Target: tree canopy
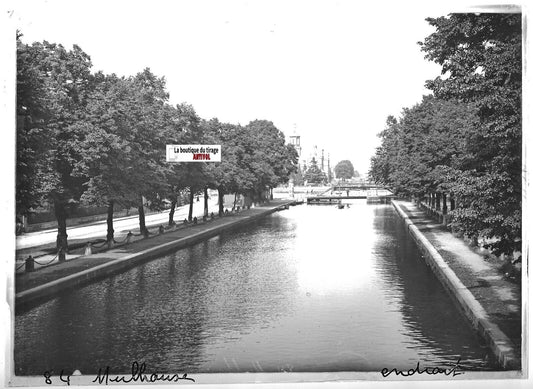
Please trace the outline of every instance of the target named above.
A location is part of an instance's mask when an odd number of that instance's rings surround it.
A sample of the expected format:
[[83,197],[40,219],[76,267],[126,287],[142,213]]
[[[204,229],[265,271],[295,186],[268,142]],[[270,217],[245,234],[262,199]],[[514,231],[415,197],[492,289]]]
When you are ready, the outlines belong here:
[[310,165],[306,170],[304,176],[304,181],[311,184],[323,184],[327,181],[327,177],[325,173],[321,171],[314,157],[313,157],[310,163]]
[[[169,103],[165,80],[146,69],[132,76],[121,77],[114,74],[92,73],[90,57],[75,45],[70,51],[59,45],[47,42],[28,44],[22,43],[20,34],[17,38],[17,183],[16,193],[17,211],[19,215],[27,214],[39,207],[50,207],[54,209],[58,222],[58,247],[67,250],[66,220],[69,216],[69,209],[79,204],[108,205],[108,241],[113,239],[112,222],[113,204],[118,203],[127,207],[135,206],[139,207],[141,231],[144,227],[143,214],[145,205],[155,208],[161,207],[163,200],[170,200],[174,207],[180,191],[187,191],[190,195],[215,187],[221,193],[241,193],[261,200],[265,191],[288,181],[291,174],[297,171],[297,153],[291,145],[286,145],[283,133],[269,120],[255,120],[244,126],[218,122],[215,118],[207,121],[199,117],[192,106],[184,103],[173,106]],[[222,163],[168,164],[165,157],[166,144],[220,144],[222,148]]]
[[521,247],[522,152],[521,103],[522,57],[521,14],[453,14],[446,17],[426,19],[436,29],[420,45],[427,59],[442,65],[442,76],[428,81],[426,85],[435,95],[424,97],[422,102],[404,111],[400,119],[389,117],[385,129],[380,135],[382,142],[371,161],[370,175],[375,181],[392,185],[397,192],[421,197],[428,193],[449,193],[456,199],[456,209],[452,211],[453,225],[467,236],[475,238],[489,238],[486,246],[498,253],[511,253]]
[[355,173],[353,165],[350,160],[343,160],[336,164],[336,165],[334,169],[335,174],[335,178],[344,180],[347,179],[354,177]]

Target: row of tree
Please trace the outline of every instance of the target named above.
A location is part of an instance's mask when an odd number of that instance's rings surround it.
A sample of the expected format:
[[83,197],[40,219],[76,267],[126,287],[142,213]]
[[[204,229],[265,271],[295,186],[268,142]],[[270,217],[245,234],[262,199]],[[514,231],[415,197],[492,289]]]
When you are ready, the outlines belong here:
[[[57,246],[63,256],[67,249],[66,221],[73,208],[80,205],[106,205],[108,209],[108,241],[113,241],[113,210],[116,203],[126,207],[138,207],[141,233],[147,234],[144,218],[144,204],[156,208],[170,200],[169,224],[173,223],[174,210],[180,193],[187,191],[192,200],[194,195],[209,188],[219,190],[219,213],[223,212],[223,194],[236,193],[250,196],[255,201],[260,200],[267,190],[287,181],[297,167],[297,151],[290,145],[286,145],[283,133],[269,121],[255,120],[244,126],[200,119],[191,105],[183,104],[175,106],[169,104],[164,78],[155,76],[148,68],[132,77],[119,77],[114,74],[92,73],[90,57],[75,45],[69,51],[60,45],[46,42],[26,44],[17,36],[17,148],[16,207],[18,215],[25,215],[40,207],[53,208],[58,224]],[[222,148],[222,163],[167,163],[165,158],[166,144],[220,144]],[[191,200],[188,219],[193,217]]]
[[451,212],[452,226],[470,238],[485,240],[485,246],[497,253],[510,254],[521,249],[522,152],[521,123],[522,51],[521,14],[453,14],[449,16],[426,20],[437,29],[420,44],[428,59],[442,65],[442,76],[425,84],[434,94],[424,97],[422,102],[404,111],[400,118],[388,117],[385,130],[380,134],[382,142],[371,161],[370,175],[375,181],[392,186],[398,193],[422,199],[426,197],[445,201],[447,196],[454,208]]

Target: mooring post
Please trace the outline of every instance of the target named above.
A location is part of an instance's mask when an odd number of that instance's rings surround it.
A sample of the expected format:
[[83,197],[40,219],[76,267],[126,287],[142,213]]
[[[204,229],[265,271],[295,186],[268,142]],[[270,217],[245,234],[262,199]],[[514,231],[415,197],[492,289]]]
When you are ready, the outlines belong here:
[[92,255],[92,244],[89,242],[88,242],[85,248],[84,254],[85,256]]
[[25,270],[26,272],[30,272],[34,271],[34,260],[32,256],[30,255],[25,261]]

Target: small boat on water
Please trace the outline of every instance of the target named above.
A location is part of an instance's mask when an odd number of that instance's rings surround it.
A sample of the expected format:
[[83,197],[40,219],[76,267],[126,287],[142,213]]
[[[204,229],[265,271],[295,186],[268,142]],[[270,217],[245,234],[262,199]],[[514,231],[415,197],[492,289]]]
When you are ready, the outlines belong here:
[[346,206],[344,204],[340,203],[337,205],[338,209],[342,209]]

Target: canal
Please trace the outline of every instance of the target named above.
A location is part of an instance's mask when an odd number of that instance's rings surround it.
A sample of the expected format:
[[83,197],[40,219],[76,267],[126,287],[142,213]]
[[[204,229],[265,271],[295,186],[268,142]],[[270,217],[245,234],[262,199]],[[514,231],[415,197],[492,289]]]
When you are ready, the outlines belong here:
[[408,369],[417,365],[451,367],[461,357],[461,369],[488,370],[496,368],[487,356],[489,352],[460,313],[425,263],[391,205],[369,205],[363,200],[354,200],[349,208],[341,209],[328,206],[300,206],[276,213],[242,229],[226,233],[194,246],[143,264],[128,271],[63,295],[17,315],[15,319],[15,371],[17,375],[40,375],[46,370],[71,372],[77,368],[84,374],[95,374],[99,367],[109,366],[114,373],[129,373],[133,361],[146,362],[149,372],[186,372],[375,371],[394,367]]

